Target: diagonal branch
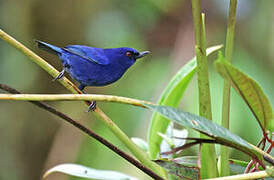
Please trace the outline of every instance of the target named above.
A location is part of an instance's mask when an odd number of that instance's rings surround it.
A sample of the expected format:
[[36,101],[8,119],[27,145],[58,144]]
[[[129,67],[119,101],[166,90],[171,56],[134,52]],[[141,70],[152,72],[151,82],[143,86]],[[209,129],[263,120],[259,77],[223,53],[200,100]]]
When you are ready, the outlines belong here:
[[[138,161],[128,154],[124,152],[120,149],[102,137],[86,127],[80,123],[74,120],[67,115],[57,110],[51,106],[45,103],[37,101],[28,101],[35,105],[59,117],[72,125],[77,128],[91,137],[95,139],[120,156],[144,172],[151,177],[155,179],[163,180],[163,178],[162,178],[149,169],[143,165]],[[2,89],[10,93],[15,94],[20,94],[20,92],[6,85],[2,84],[0,84],[0,89]]]

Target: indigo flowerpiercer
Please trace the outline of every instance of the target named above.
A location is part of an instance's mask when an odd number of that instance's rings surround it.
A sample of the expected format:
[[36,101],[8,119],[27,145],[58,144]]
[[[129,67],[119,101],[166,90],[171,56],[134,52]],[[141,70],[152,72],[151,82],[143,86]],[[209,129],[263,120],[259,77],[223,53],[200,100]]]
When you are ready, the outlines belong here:
[[[36,40],[38,47],[51,53],[58,56],[62,63],[63,69],[55,79],[59,79],[63,77],[66,71],[70,74],[70,76],[80,83],[79,89],[83,91],[86,86],[102,86],[110,84],[120,79],[127,69],[133,65],[137,59],[147,55],[150,51],[139,52],[134,49],[126,47],[118,48],[112,48],[106,49],[91,47],[80,45],[70,45],[63,48],[57,47],[41,41]],[[96,109],[96,102],[93,101],[88,109]]]

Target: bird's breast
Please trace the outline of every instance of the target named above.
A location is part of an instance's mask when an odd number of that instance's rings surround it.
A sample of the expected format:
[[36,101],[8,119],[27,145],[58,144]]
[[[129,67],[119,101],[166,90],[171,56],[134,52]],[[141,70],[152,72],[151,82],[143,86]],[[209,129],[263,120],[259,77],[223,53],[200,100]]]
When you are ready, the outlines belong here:
[[112,63],[105,65],[96,64],[79,57],[70,57],[63,61],[68,64],[67,72],[77,81],[82,84],[84,84],[88,86],[102,86],[110,84],[116,81],[122,77],[122,76],[130,66],[124,66],[118,63]]

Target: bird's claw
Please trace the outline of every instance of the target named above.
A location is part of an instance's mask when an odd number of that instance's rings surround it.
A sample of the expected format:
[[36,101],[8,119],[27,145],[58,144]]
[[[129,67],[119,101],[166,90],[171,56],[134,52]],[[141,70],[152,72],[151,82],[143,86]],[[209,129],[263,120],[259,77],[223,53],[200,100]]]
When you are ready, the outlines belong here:
[[92,110],[93,112],[96,108],[96,101],[91,101],[91,103],[88,108],[86,112],[90,112]]
[[[96,101],[91,101],[91,102],[87,110],[85,111],[87,112],[94,111],[96,108]],[[77,88],[82,91],[83,94],[88,94],[84,91],[85,85],[79,84],[81,85]]]
[[57,75],[58,76],[51,81],[57,81],[55,80],[62,79],[63,78],[65,73],[65,69],[64,69]]

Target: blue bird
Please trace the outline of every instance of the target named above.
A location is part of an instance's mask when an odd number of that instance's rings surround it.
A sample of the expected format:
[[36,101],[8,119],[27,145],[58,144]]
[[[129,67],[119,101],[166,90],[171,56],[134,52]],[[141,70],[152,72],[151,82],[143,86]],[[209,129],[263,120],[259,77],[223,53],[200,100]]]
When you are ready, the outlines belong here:
[[[83,91],[86,86],[104,86],[113,83],[122,77],[126,70],[134,64],[136,60],[143,57],[149,53],[149,51],[139,52],[135,49],[126,47],[105,49],[85,46],[81,45],[70,45],[63,48],[58,47],[38,40],[36,40],[38,47],[49,52],[50,53],[58,56],[62,63],[63,69],[58,75],[55,79],[60,79],[64,76],[65,72],[69,73],[71,77],[80,83],[78,88]],[[89,108],[94,110],[96,107],[96,102],[92,102]]]

